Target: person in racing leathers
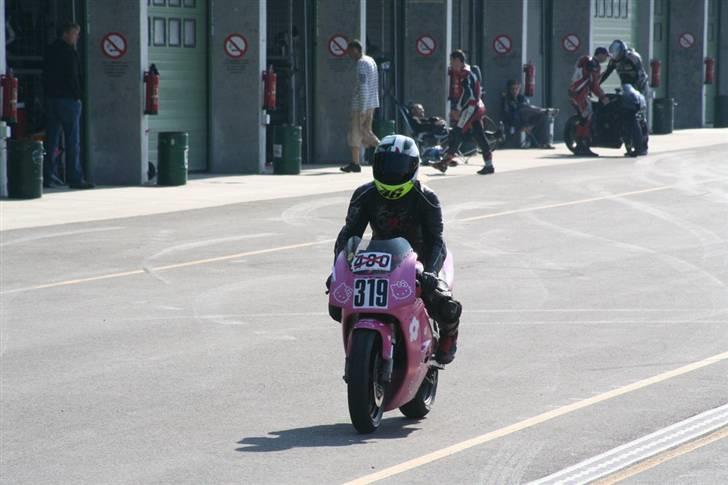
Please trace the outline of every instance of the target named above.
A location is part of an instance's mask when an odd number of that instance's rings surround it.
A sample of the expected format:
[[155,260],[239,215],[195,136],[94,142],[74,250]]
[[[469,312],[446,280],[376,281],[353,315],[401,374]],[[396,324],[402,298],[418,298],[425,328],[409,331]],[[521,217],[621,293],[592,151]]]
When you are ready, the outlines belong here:
[[[438,323],[440,330],[440,339],[435,359],[442,364],[449,364],[455,357],[460,314],[462,310],[460,303],[453,299],[449,287],[438,277],[447,253],[443,235],[443,224],[442,211],[437,194],[416,179],[420,161],[419,152],[414,139],[401,135],[389,135],[382,139],[374,152],[373,170],[374,180],[356,189],[350,201],[345,224],[339,233],[335,245],[335,258],[353,235],[361,238],[367,226],[371,224],[373,239],[405,238],[413,248],[425,270],[419,277],[422,290],[422,296],[429,313]],[[341,320],[340,308],[330,307],[330,315],[337,321]],[[331,275],[326,286],[330,286]]]
[[643,65],[641,57],[638,52],[631,48],[621,40],[618,39],[613,41],[608,50],[610,56],[610,60],[606,69],[601,77],[600,84],[604,82],[616,68],[621,84],[630,84],[636,88],[641,94],[646,95],[648,77]]
[[476,173],[483,175],[494,173],[491,150],[485,135],[482,119],[486,113],[486,109],[481,97],[481,81],[479,69],[473,68],[465,62],[465,53],[461,50],[454,50],[450,56],[451,82],[449,99],[451,108],[450,118],[454,124],[450,132],[446,154],[443,160],[432,166],[444,173],[451,164],[466,136],[472,136],[482,152],[484,167]]
[[591,99],[592,94],[596,95],[603,104],[608,104],[608,99],[600,87],[600,76],[601,64],[607,60],[609,54],[605,48],[600,47],[595,50],[594,56],[583,55],[577,62],[568,92],[570,101],[582,120],[577,124],[575,136],[577,145],[576,145],[575,155],[598,157],[589,147],[591,136],[591,129],[593,114]]

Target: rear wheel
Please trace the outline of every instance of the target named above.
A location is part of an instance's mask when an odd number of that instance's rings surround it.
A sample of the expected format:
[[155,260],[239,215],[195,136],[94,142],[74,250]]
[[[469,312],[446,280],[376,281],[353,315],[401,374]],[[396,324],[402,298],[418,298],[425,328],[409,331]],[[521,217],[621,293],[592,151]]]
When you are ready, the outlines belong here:
[[567,147],[572,153],[576,153],[577,146],[576,131],[577,126],[580,120],[580,116],[572,116],[567,120],[564,131],[564,141]]
[[499,147],[505,142],[505,134],[502,125],[497,123],[492,119],[486,115],[482,120],[486,138],[490,147],[491,151],[495,151]]
[[413,419],[420,419],[427,415],[433,406],[436,396],[438,381],[438,368],[430,368],[417,393],[412,400],[399,408],[402,413],[407,417]]
[[383,415],[384,385],[380,379],[380,371],[382,363],[378,334],[374,331],[362,330],[355,330],[352,336],[351,351],[349,358],[348,381],[348,405],[350,417],[353,425],[360,434],[370,433],[376,430],[380,424]]

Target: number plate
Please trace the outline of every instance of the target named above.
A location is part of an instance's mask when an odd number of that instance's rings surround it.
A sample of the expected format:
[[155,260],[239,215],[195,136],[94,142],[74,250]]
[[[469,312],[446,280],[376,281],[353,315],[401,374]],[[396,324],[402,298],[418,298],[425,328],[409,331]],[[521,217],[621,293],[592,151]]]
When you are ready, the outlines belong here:
[[354,280],[354,287],[353,308],[365,308],[386,309],[388,306],[389,280],[381,278],[358,278]]
[[373,252],[359,252],[354,258],[352,262],[352,272],[356,273],[374,271],[390,271],[391,267],[391,255],[387,253]]

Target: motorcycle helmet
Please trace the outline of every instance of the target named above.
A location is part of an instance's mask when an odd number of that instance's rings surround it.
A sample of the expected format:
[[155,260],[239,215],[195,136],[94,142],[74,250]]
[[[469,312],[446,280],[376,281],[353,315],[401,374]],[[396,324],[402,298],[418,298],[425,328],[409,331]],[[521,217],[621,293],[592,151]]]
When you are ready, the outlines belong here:
[[403,135],[388,135],[381,140],[374,153],[373,168],[374,183],[381,196],[390,200],[399,199],[407,194],[413,187],[420,161],[419,151],[413,139]]
[[609,53],[612,58],[616,61],[620,61],[625,55],[628,48],[625,42],[618,39],[613,41],[609,47]]

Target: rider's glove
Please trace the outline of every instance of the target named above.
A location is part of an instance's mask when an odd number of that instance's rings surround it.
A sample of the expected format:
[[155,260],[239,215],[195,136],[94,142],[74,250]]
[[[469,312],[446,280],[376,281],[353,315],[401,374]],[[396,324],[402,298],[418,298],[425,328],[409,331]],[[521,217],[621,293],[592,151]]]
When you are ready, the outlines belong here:
[[326,280],[325,284],[326,288],[326,294],[328,294],[330,290],[332,279],[332,275],[330,274]]
[[438,287],[439,283],[439,279],[437,275],[433,273],[429,272],[423,272],[420,276],[420,285],[423,292],[428,293],[432,293]]

